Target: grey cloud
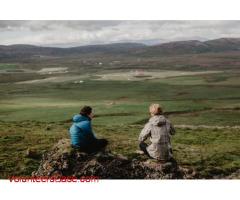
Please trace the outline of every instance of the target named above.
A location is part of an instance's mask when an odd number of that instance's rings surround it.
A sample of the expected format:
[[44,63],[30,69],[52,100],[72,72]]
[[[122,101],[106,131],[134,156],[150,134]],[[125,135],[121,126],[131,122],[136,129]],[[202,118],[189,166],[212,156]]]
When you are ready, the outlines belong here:
[[165,42],[177,40],[198,39],[202,40],[211,39],[222,37],[240,37],[240,21],[174,21],[104,21],[28,21],[24,21],[0,21],[0,38],[1,44],[10,44],[23,43],[50,46],[72,46],[101,43],[123,42],[143,42],[148,43],[161,42]]
[[87,30],[94,30],[105,27],[113,26],[118,24],[122,22],[120,21],[100,21],[86,20],[80,21],[74,20],[70,21],[64,20],[58,20],[44,21],[40,20],[30,21],[19,20],[15,21],[7,20],[3,20],[1,21],[0,22],[0,28],[6,28],[10,27],[14,29],[15,28],[25,28],[33,31],[37,31],[52,30],[58,28],[66,28],[77,29],[81,28]]

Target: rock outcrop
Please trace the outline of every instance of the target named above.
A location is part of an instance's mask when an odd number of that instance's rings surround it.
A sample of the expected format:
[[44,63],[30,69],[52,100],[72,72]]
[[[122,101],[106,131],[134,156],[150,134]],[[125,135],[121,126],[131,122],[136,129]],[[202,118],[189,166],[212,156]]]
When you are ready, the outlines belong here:
[[33,176],[45,176],[49,177],[74,176],[78,178],[89,176],[96,176],[102,179],[173,179],[194,178],[194,173],[190,170],[179,167],[176,162],[169,162],[162,164],[156,161],[152,160],[142,161],[144,160],[136,159],[130,160],[123,156],[119,155],[115,155],[110,152],[106,151],[100,152],[96,154],[87,154],[71,148],[70,145],[70,140],[66,139],[62,139],[53,147],[51,151],[44,153],[38,170],[32,173]]

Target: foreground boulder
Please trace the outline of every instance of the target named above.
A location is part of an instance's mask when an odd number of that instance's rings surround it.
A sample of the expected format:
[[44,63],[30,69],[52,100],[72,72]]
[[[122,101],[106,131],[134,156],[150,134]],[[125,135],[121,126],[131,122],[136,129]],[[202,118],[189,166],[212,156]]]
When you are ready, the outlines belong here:
[[70,140],[66,139],[61,139],[52,149],[52,150],[44,154],[39,167],[38,170],[32,173],[33,176],[46,176],[50,177],[53,176],[57,177],[66,176],[74,176],[80,178],[86,176],[96,176],[102,179],[173,179],[194,178],[193,174],[187,170],[183,168],[178,167],[177,162],[169,162],[162,164],[156,161],[152,160],[143,161],[143,160],[137,158],[132,160],[130,160],[120,155],[115,155],[111,153],[106,151],[95,154],[88,154],[75,150],[70,147]]

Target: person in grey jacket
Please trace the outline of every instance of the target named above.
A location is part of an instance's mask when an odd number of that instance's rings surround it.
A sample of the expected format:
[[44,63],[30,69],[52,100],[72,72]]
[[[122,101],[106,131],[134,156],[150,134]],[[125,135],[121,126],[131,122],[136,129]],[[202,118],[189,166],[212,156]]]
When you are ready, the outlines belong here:
[[[162,114],[162,109],[159,104],[153,104],[149,106],[149,111],[151,115],[151,117],[148,122],[144,127],[141,132],[139,136],[139,142],[140,142],[139,146],[142,151],[151,158],[153,158],[162,161],[167,161],[172,159],[173,157],[172,152],[171,141],[171,137],[174,133],[175,135],[175,130],[173,126],[169,120]],[[145,142],[149,137],[150,139],[151,144],[149,145]]]

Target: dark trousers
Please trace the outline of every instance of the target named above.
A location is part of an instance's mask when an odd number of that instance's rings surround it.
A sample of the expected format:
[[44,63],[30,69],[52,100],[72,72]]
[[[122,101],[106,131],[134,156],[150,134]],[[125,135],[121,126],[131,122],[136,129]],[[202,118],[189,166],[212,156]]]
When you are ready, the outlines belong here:
[[97,152],[101,150],[107,146],[108,142],[106,139],[95,139],[91,141],[90,141],[88,145],[79,147],[73,146],[72,147],[77,149],[83,152],[88,153],[93,153]]
[[140,142],[139,146],[140,150],[142,150],[150,159],[151,157],[149,154],[147,150],[148,145],[146,143],[142,142]]

